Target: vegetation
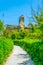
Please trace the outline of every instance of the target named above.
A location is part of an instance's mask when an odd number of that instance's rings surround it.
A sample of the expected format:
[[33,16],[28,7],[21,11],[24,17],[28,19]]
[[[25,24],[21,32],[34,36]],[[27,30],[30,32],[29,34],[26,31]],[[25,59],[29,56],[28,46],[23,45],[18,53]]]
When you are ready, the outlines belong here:
[[2,31],[4,27],[3,23],[0,19],[0,31]]
[[9,39],[4,38],[0,38],[0,65],[3,65],[3,63],[11,52],[13,47],[13,42]]
[[0,19],[0,35],[2,35],[4,30],[4,25],[2,21]]
[[38,23],[38,27],[41,32],[41,33],[40,37],[41,35],[41,39],[43,39],[43,10],[41,10],[39,15],[35,14],[37,15],[34,15],[35,18]]

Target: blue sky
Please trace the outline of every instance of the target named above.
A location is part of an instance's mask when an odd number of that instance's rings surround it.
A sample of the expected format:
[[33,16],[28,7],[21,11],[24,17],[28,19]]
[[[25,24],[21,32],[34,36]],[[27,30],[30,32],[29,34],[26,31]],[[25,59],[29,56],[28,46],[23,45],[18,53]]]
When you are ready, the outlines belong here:
[[[0,0],[0,19],[5,21],[3,22],[6,24],[14,24],[18,25],[19,21],[19,17],[22,15],[24,15],[25,19],[25,25],[28,25],[29,21],[28,16],[31,16],[31,1],[32,3],[33,10],[34,8],[37,12],[38,6],[38,0]],[[4,12],[4,16],[3,18],[3,14]]]

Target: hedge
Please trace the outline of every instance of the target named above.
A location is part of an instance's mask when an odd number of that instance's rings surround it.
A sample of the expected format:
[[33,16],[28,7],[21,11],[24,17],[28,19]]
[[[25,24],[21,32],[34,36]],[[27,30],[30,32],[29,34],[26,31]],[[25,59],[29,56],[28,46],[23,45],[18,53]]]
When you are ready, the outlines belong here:
[[3,65],[4,62],[12,50],[13,48],[13,42],[9,39],[4,38],[0,38],[0,65]]
[[29,40],[29,42],[26,42],[22,40],[14,40],[14,44],[17,45],[21,46],[24,50],[26,50],[29,55],[30,53],[31,58],[34,62],[34,65],[43,65],[43,42],[39,41],[35,41],[34,43],[34,40],[31,44]]

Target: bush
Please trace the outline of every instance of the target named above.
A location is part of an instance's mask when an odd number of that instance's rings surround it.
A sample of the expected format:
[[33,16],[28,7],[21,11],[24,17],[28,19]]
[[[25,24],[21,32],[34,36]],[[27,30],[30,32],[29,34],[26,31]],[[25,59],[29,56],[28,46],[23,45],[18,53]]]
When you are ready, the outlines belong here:
[[4,38],[0,38],[0,65],[2,65],[5,60],[8,56],[12,50],[13,46],[13,42],[9,39]]
[[34,41],[30,43],[31,40],[26,42],[26,39],[25,41],[23,40],[16,40],[15,39],[14,44],[21,46],[24,50],[26,50],[28,54],[30,54],[31,57],[35,63],[35,65],[43,65],[43,42],[40,41],[42,40],[38,41],[34,40],[36,41],[32,40]]
[[11,37],[11,39],[15,39],[16,38],[15,34],[12,34]]
[[22,30],[20,30],[19,33],[20,38],[23,39],[24,39],[25,35],[25,32]]

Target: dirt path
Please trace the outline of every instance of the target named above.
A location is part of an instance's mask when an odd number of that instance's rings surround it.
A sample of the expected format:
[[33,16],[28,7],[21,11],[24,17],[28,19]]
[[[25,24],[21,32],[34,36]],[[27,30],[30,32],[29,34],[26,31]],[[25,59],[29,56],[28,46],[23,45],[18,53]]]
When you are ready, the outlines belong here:
[[21,47],[17,46],[14,46],[14,48],[12,54],[11,53],[10,58],[9,56],[5,64],[3,65],[34,65],[32,59],[31,61],[30,56],[25,52],[27,51],[24,51]]

